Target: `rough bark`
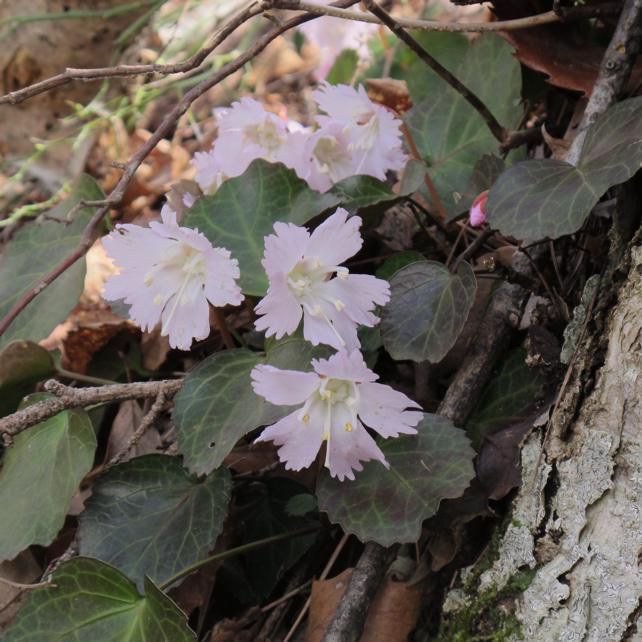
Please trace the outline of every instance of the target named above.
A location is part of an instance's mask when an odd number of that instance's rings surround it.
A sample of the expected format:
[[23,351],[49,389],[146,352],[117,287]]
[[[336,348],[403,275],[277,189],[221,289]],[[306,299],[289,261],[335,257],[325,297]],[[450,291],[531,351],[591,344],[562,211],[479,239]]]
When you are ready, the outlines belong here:
[[[490,608],[501,609],[504,621],[508,610],[516,625],[506,639],[535,641],[632,642],[642,640],[642,576],[639,557],[642,546],[642,523],[639,508],[642,498],[642,246],[637,238],[621,262],[616,259],[618,243],[615,238],[610,266],[603,277],[594,320],[597,329],[580,348],[568,383],[551,421],[548,436],[535,431],[522,448],[522,485],[499,545],[487,553],[491,563],[487,570],[473,569],[464,574],[463,588],[451,592],[445,604],[446,617],[451,624],[486,598],[485,609],[476,609],[480,617],[474,626],[484,627],[480,619],[489,619],[488,596],[510,596],[509,605],[498,598]],[[627,275],[617,290],[616,306],[611,306],[618,273]],[[602,309],[604,325],[599,333]],[[515,589],[517,576],[523,582]]]

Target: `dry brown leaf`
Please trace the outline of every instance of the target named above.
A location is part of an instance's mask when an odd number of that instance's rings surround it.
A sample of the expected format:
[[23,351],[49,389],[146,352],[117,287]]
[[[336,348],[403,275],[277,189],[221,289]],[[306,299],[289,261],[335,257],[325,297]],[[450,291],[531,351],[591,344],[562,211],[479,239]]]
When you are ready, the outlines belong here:
[[[108,461],[125,448],[130,438],[142,421],[144,414],[136,401],[125,401],[120,404],[119,409],[113,421],[106,450],[105,461]],[[125,460],[151,453],[157,452],[161,445],[161,436],[152,425],[144,434],[136,446],[132,448]]]
[[[567,32],[560,33],[559,26],[500,32],[502,37],[515,47],[518,60],[527,67],[547,75],[547,81],[554,86],[581,92],[586,95],[591,94],[604,54],[604,49],[594,46],[578,45]],[[642,65],[638,62],[635,66],[629,84],[630,88],[637,86],[642,79]]]
[[[360,642],[405,642],[408,636],[416,626],[421,607],[422,587],[421,582],[411,586],[404,582],[399,582],[388,576],[379,588],[369,609]],[[353,570],[347,569],[333,579],[313,582],[311,596],[310,614],[308,620],[305,642],[320,642],[331,619],[339,603],[345,592]]]
[[387,107],[400,114],[407,112],[412,106],[412,101],[408,89],[406,81],[389,78],[381,78],[379,79],[367,79],[366,82],[370,99],[377,103]]

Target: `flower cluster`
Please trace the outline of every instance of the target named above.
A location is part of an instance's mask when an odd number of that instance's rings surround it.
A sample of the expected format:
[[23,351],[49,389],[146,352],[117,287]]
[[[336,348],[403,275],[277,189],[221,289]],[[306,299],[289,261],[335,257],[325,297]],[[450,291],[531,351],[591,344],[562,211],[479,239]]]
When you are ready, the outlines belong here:
[[[273,404],[302,406],[291,414],[264,430],[258,441],[273,440],[279,447],[279,456],[288,468],[298,470],[311,464],[325,441],[325,463],[334,477],[352,479],[364,461],[376,460],[387,466],[384,455],[367,429],[373,430],[384,438],[413,433],[422,415],[419,406],[404,395],[376,382],[377,376],[366,365],[360,352],[358,327],[378,324],[377,307],[386,305],[391,295],[387,281],[365,274],[354,274],[343,264],[362,248],[361,219],[340,208],[312,231],[292,223],[276,222],[273,233],[266,237],[262,263],[270,283],[266,294],[256,307],[256,329],[278,339],[302,327],[303,337],[314,345],[325,344],[338,351],[327,360],[312,360],[313,372],[282,370],[262,364],[250,373],[255,393]],[[226,178],[242,174],[254,158],[283,162],[317,190],[328,190],[337,180],[360,173],[384,178],[387,170],[400,168],[404,162],[398,122],[387,110],[371,102],[363,88],[323,85],[313,94],[321,110],[316,129],[306,129],[266,111],[259,103],[246,97],[219,114],[219,133],[213,150],[196,156],[197,180],[205,193],[215,191]],[[121,300],[130,305],[129,316],[146,331],[161,323],[161,333],[168,336],[171,347],[189,349],[193,340],[209,336],[210,306],[239,305],[242,300],[239,265],[226,248],[213,247],[203,233],[179,225],[176,216],[194,204],[194,195],[188,191],[181,195],[174,194],[161,211],[161,220],[146,227],[131,224],[119,225],[102,242],[119,271],[105,284],[104,297],[108,301]]]
[[407,158],[403,151],[399,120],[385,108],[371,101],[362,85],[358,89],[345,85],[333,86],[323,83],[313,94],[319,109],[326,113],[317,115],[315,128],[306,128],[294,121],[286,121],[268,111],[258,102],[250,98],[244,98],[232,104],[231,109],[217,112],[218,136],[211,150],[195,154],[196,180],[203,191],[210,194],[216,191],[225,179],[241,175],[252,161],[258,158],[282,163],[293,170],[314,189],[323,192],[331,188],[336,182],[351,176],[362,174],[384,179],[388,170],[401,170]]

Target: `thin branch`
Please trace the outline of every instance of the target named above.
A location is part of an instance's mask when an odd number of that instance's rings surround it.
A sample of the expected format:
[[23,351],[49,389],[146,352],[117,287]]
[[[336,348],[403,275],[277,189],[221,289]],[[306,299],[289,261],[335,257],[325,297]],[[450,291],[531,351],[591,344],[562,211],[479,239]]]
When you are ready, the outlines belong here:
[[[9,326],[28,304],[78,260],[84,256],[93,242],[96,231],[111,207],[121,202],[127,188],[138,168],[160,141],[171,132],[175,124],[187,111],[192,103],[199,97],[236,71],[265,49],[272,41],[289,29],[316,18],[316,15],[309,14],[293,18],[258,38],[249,49],[224,66],[210,78],[203,81],[187,92],[179,102],[164,118],[156,130],[131,158],[127,163],[122,176],[102,207],[93,215],[83,233],[81,240],[75,250],[55,267],[35,286],[23,295],[13,307],[0,321],[0,336],[4,333]],[[234,17],[219,33],[228,35],[244,22],[255,14],[245,10]],[[355,4],[358,0],[341,0],[340,4],[347,7]],[[261,7],[267,6],[262,2]]]
[[401,40],[429,67],[464,98],[478,113],[482,118],[495,138],[501,143],[505,141],[509,133],[498,121],[481,99],[475,94],[431,55],[389,14],[373,0],[362,0],[366,7]]
[[109,78],[124,77],[152,74],[159,74],[166,75],[187,72],[200,66],[213,51],[217,47],[243,23],[261,13],[265,10],[263,2],[254,1],[234,16],[217,32],[213,35],[209,43],[189,59],[180,63],[168,64],[154,64],[120,65],[102,68],[67,68],[64,72],[7,94],[0,97],[0,104],[17,104],[32,97],[70,83],[76,79],[84,82]]
[[65,410],[69,409],[89,406],[95,404],[116,401],[121,401],[140,398],[157,398],[161,389],[166,397],[171,397],[179,390],[182,384],[182,379],[145,382],[137,382],[96,387],[74,388],[62,384],[55,380],[48,380],[44,386],[45,390],[55,395],[53,398],[38,402],[0,420],[0,433],[10,438],[30,427],[48,419]]
[[[456,32],[481,32],[506,31],[524,29],[551,23],[559,22],[563,19],[554,10],[523,18],[501,21],[460,23],[401,18],[396,18],[397,23],[404,28],[431,31]],[[363,12],[352,11],[332,6],[320,5],[309,2],[294,0],[277,0],[276,5],[279,9],[299,10],[314,14],[340,18],[355,21],[376,24],[381,24],[381,20],[376,17]]]
[[322,642],[355,642],[360,639],[370,603],[373,599],[379,585],[383,579],[387,568],[394,558],[396,547],[385,548],[373,542],[368,542],[351,576],[345,593],[340,601],[333,618],[325,632]]

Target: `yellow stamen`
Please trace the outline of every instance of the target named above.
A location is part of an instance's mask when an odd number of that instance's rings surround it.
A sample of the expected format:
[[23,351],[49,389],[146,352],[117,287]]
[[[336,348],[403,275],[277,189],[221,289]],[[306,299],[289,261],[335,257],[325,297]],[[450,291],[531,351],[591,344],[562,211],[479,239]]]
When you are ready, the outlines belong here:
[[306,424],[309,423],[310,419],[310,418],[309,414],[305,414],[302,418],[302,422]]
[[347,432],[351,432],[353,431],[353,427],[352,423],[348,422],[345,425],[345,429]]

